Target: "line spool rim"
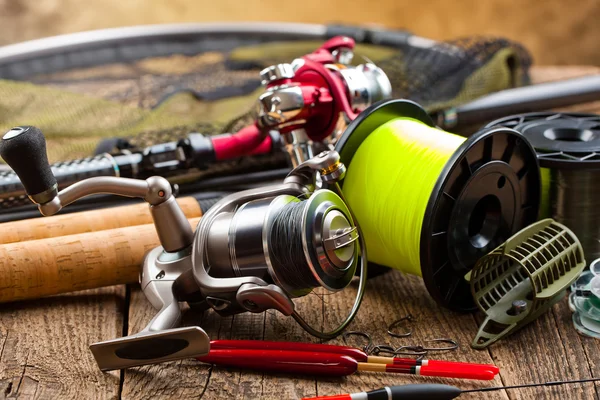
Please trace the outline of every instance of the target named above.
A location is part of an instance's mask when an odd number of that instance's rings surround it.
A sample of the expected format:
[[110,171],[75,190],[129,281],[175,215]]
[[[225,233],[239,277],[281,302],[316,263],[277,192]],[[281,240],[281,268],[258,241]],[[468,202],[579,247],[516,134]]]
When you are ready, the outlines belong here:
[[[536,221],[539,206],[541,178],[534,149],[517,131],[503,127],[482,130],[465,140],[449,158],[436,182],[429,199],[422,224],[419,250],[422,276],[429,294],[441,305],[457,311],[472,311],[477,308],[471,295],[469,282],[464,277],[474,265],[477,259],[491,251],[525,226]],[[436,126],[426,112],[417,103],[396,99],[379,102],[365,110],[348,127],[336,145],[342,161],[349,168],[353,156],[362,142],[379,126],[395,118],[406,117],[416,119],[431,127]],[[465,178],[460,170],[470,171],[470,176],[462,183],[458,180]],[[498,198],[512,201],[512,206],[502,204]],[[457,204],[448,209],[450,199]],[[519,167],[518,176],[511,166]],[[508,157],[508,163],[501,160]]]
[[339,211],[351,228],[355,223],[347,206],[337,194],[328,190],[316,190],[307,202],[303,215],[302,230],[304,234],[302,240],[305,254],[310,271],[321,286],[334,293],[347,287],[355,274],[357,268],[358,252],[358,246],[351,244],[352,257],[345,261],[345,267],[336,267],[334,262],[330,258],[323,246],[324,234],[323,230],[326,224],[326,216],[333,211]]
[[525,136],[535,149],[537,153],[539,163],[542,168],[559,169],[600,169],[600,115],[591,113],[551,112],[537,112],[513,115],[495,120],[486,125],[486,127],[508,127],[516,130]]
[[311,276],[318,285],[306,288],[298,288],[289,283],[278,274],[279,268],[274,265],[274,248],[268,245],[271,239],[271,232],[276,218],[279,212],[290,203],[302,203],[301,199],[295,196],[287,195],[281,195],[275,198],[270,204],[265,219],[262,238],[263,242],[263,249],[269,274],[273,281],[293,297],[301,297],[307,295],[317,287],[322,287],[331,292],[336,292],[346,288],[355,274],[358,263],[358,246],[352,245],[350,250],[352,254],[343,266],[336,266],[323,247],[324,233],[327,215],[336,211],[344,217],[349,226],[354,226],[354,222],[346,205],[339,196],[328,190],[316,190],[310,198],[304,201],[301,221],[301,240],[302,250],[307,269]]

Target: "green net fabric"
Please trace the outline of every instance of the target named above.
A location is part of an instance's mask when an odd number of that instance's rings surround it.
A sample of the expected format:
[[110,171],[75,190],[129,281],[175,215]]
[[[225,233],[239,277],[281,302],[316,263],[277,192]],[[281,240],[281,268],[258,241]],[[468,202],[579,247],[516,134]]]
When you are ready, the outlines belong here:
[[[29,74],[25,78],[0,80],[0,129],[5,131],[16,125],[34,125],[42,129],[48,140],[50,162],[89,156],[101,139],[113,137],[130,137],[132,144],[141,147],[182,137],[191,132],[210,134],[236,131],[253,121],[255,102],[262,90],[259,79],[259,70],[274,63],[287,62],[313,51],[321,45],[321,41],[294,41],[246,44],[241,39],[238,44],[221,51],[213,49],[192,54],[188,51],[164,56],[142,55],[133,60],[75,67]],[[394,97],[412,99],[431,111],[457,105],[494,91],[527,84],[531,60],[527,51],[517,43],[498,38],[482,38],[474,37],[444,42],[415,43],[390,47],[358,43],[354,62],[358,64],[367,59],[382,67],[392,82]]]

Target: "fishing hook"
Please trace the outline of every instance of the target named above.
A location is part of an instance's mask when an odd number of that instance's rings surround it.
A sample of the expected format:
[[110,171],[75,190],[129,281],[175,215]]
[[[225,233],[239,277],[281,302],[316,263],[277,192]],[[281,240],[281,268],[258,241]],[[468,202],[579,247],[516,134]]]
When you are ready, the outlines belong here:
[[388,354],[392,356],[395,356],[395,350],[392,346],[386,345],[374,345],[371,350],[371,354],[378,356],[378,355],[383,354]]
[[394,350],[394,356],[401,355],[418,356],[418,358],[421,358],[425,356],[428,352],[423,346],[417,345],[412,345],[414,346],[408,345],[404,345],[406,346],[401,346],[395,349]]
[[458,343],[454,340],[447,338],[439,338],[435,339],[428,340],[424,343],[430,343],[434,342],[439,343],[445,343],[450,344],[450,346],[442,347],[432,347],[428,348],[423,346],[423,350],[430,352],[443,351],[450,351],[458,349],[460,347]]
[[363,337],[363,338],[367,339],[367,344],[364,345],[362,349],[365,353],[369,354],[371,349],[373,345],[373,342],[369,334],[364,332],[358,331],[349,331],[343,333],[342,338],[344,342],[344,344],[348,345],[347,341],[347,337],[352,335],[359,336]]
[[427,354],[427,350],[424,349],[423,346],[400,346],[394,350],[394,358],[401,355],[408,356],[416,356],[418,360],[422,360]]
[[427,347],[420,345],[407,345],[398,347],[394,351],[394,355],[415,355],[421,358],[430,352],[448,351],[455,350],[459,348],[459,346],[457,342],[451,339],[445,338],[439,338],[437,339],[427,340],[426,343],[437,342],[441,342],[450,344],[450,346],[442,347]]
[[395,333],[394,334],[393,329],[398,326],[401,322],[406,321],[413,322],[414,318],[411,313],[395,321],[391,324],[388,327],[387,333],[391,336],[399,338],[407,337],[411,335],[412,334],[412,330],[411,330],[406,333]]

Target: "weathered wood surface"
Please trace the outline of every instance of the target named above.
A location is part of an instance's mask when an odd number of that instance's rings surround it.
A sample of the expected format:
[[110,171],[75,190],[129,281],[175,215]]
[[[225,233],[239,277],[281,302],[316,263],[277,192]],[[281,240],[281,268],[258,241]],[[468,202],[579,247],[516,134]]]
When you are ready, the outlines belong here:
[[[477,330],[481,316],[456,314],[439,308],[427,294],[421,279],[394,271],[369,281],[362,309],[349,329],[369,332],[376,343],[413,344],[434,338],[447,337],[457,340],[462,347],[456,352],[432,354],[431,358],[479,362],[493,362],[501,368],[501,375],[491,382],[474,382],[372,373],[362,373],[339,379],[266,374],[215,367],[188,360],[130,369],[121,374],[117,372],[101,373],[87,347],[91,343],[121,336],[126,327],[130,333],[140,330],[155,314],[136,285],[127,296],[124,287],[120,286],[38,300],[0,305],[0,398],[21,399],[93,398],[122,399],[299,399],[305,396],[324,395],[373,389],[385,385],[424,382],[446,382],[465,388],[564,379],[577,379],[600,375],[600,341],[579,336],[574,330],[566,300],[556,305],[553,310],[519,332],[483,351],[472,350],[469,345]],[[212,313],[201,315],[189,312],[184,319],[185,324],[200,324],[212,338],[257,339],[317,342],[289,319],[275,313],[249,314],[221,318]],[[474,395],[462,395],[463,399],[600,399],[600,385],[587,385],[524,389]],[[301,300],[300,309],[316,324],[332,325],[336,315],[347,312],[355,289],[350,289],[344,294],[325,297],[325,304],[315,295]],[[598,72],[599,68],[536,68],[532,76],[538,82]],[[417,320],[404,326],[414,331],[410,338],[389,340],[385,330],[390,323],[410,312]],[[577,110],[600,112],[600,104],[578,106]],[[342,339],[331,342],[342,344]]]
[[0,305],[0,398],[13,399],[58,399],[62,398],[79,399],[91,398],[98,399],[114,399],[119,397],[120,379],[120,372],[103,373],[98,369],[95,361],[88,347],[90,343],[121,335],[124,321],[123,316],[127,306],[124,300],[124,285],[79,292],[41,300],[20,302]]

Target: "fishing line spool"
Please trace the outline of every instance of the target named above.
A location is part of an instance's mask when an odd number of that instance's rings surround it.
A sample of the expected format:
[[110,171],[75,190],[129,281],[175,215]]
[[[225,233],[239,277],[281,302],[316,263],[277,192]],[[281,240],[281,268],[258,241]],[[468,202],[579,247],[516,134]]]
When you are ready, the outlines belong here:
[[600,259],[600,202],[598,192],[600,185],[600,116],[595,114],[579,113],[562,113],[543,112],[514,115],[491,122],[487,127],[496,127],[503,126],[512,128],[520,132],[526,137],[536,150],[542,173],[542,203],[540,218],[550,217],[567,226],[579,237],[588,260]]
[[[145,295],[158,312],[142,331],[125,337],[93,344],[90,348],[100,368],[110,370],[206,355],[210,347],[210,338],[200,326],[179,327],[182,316],[179,302],[187,302],[190,307],[202,310],[212,309],[220,315],[230,315],[245,312],[260,312],[273,309],[293,318],[309,333],[325,340],[338,336],[353,319],[361,303],[366,280],[366,249],[354,218],[346,204],[337,183],[344,175],[346,168],[335,151],[324,152],[304,162],[292,170],[281,184],[247,190],[224,197],[206,212],[194,233],[174,197],[167,179],[155,176],[144,180],[113,177],[95,177],[80,181],[58,192],[56,180],[48,163],[43,134],[36,127],[19,127],[8,132],[0,142],[0,154],[19,176],[31,200],[37,204],[42,215],[53,215],[69,204],[85,196],[101,193],[143,198],[149,205],[161,246],[152,250],[146,255],[140,276],[140,284]],[[315,288],[322,287],[331,292],[336,292],[348,287],[358,268],[360,272],[356,298],[349,313],[337,328],[327,332],[313,328],[296,310],[293,299],[307,295]],[[318,189],[318,183],[328,184],[333,190]]]
[[526,325],[536,319],[564,297],[568,288],[579,276],[586,265],[583,249],[576,235],[565,226],[551,219],[544,219],[527,227],[510,238],[503,244],[478,261],[470,274],[471,291],[478,306],[486,317],[471,345],[474,349],[483,349]]
[[600,339],[600,259],[597,259],[590,264],[590,269],[583,272],[577,280],[571,287],[571,293],[569,297],[569,305],[573,315],[572,319],[575,329],[582,335],[595,338]]
[[439,304],[454,310],[472,311],[475,307],[465,276],[479,259],[522,228],[536,221],[539,207],[540,176],[535,152],[529,143],[516,131],[503,127],[485,129],[466,139],[435,128],[434,123],[419,105],[405,100],[381,101],[368,108],[351,123],[336,145],[342,162],[349,167],[343,182],[343,191],[347,202],[361,226],[369,252],[369,261],[423,277],[427,290]]
[[[292,195],[284,194],[274,197],[261,198],[242,203],[238,208],[222,211],[210,223],[200,225],[196,238],[197,247],[196,262],[214,278],[227,278],[237,276],[254,276],[276,284],[292,297],[301,297],[321,286],[331,291],[341,290],[349,284],[356,270],[358,255],[358,233],[347,207],[338,195],[329,190],[316,190],[304,200]],[[236,312],[238,308],[220,307],[233,299],[222,297],[209,299],[217,312],[223,315],[229,315]],[[250,307],[253,300],[249,299]],[[198,274],[204,273],[199,269]]]

